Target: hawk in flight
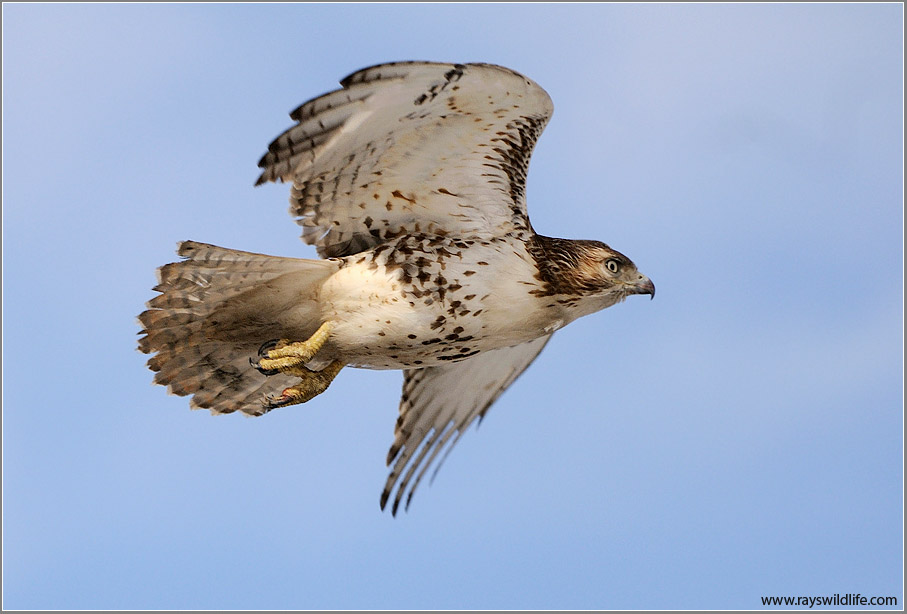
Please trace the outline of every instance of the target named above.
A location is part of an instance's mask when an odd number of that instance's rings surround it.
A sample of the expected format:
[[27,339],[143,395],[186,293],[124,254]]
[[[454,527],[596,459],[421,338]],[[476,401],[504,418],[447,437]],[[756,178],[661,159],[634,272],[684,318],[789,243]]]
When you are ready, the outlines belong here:
[[406,62],[367,67],[343,79],[341,88],[305,103],[290,114],[296,123],[273,141],[259,163],[262,173],[257,182],[291,181],[291,213],[302,227],[302,240],[315,245],[321,260],[274,257],[189,241],[178,244],[179,261],[160,267],[157,294],[141,315],[140,351],[153,355],[148,362],[157,382],[176,395],[192,395],[190,406],[221,414],[237,411],[257,417],[279,407],[305,402],[324,392],[344,366],[403,370],[404,382],[394,437],[386,461],[392,467],[380,500],[382,510],[391,498],[394,515],[402,501],[406,506],[427,470],[531,363],[556,330],[582,316],[604,309],[634,294],[655,295],[654,285],[627,257],[599,241],[556,239],[537,234],[530,224],[525,201],[525,182],[531,151],[554,110],[550,97],[537,83],[511,70],[495,65]]

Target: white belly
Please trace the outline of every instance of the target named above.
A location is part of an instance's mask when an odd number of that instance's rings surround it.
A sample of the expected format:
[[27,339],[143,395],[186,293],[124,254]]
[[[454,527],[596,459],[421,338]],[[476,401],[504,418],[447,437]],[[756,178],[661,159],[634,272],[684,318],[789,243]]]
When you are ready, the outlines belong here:
[[322,319],[334,323],[330,339],[318,356],[341,360],[353,366],[381,369],[435,366],[463,360],[480,352],[529,341],[549,332],[558,318],[530,291],[538,287],[533,264],[505,244],[477,246],[456,253],[447,248],[439,257],[426,251],[421,260],[410,254],[402,267],[391,259],[354,256],[347,258],[347,264],[325,282],[321,290]]

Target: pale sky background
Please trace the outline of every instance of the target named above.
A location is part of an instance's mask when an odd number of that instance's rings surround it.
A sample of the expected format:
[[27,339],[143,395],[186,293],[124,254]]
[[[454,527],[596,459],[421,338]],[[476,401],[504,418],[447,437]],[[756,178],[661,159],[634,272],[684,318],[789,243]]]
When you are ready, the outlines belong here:
[[[3,4],[3,607],[8,608],[590,608],[760,608],[762,595],[862,595],[903,597],[903,8],[900,4],[482,5],[45,5]],[[532,77],[550,93],[557,109],[534,155],[527,194],[533,225],[546,235],[603,240],[631,257],[659,288],[655,301],[637,298],[569,325],[451,455],[433,485],[422,484],[408,513],[393,518],[377,508],[399,397],[401,374],[347,369],[317,400],[256,419],[213,417],[153,384],[137,346],[137,315],[152,296],[155,267],[173,260],[177,240],[189,239],[286,256],[315,257],[287,213],[288,186],[253,187],[257,160],[273,137],[291,124],[286,113],[357,69],[380,62],[412,59],[503,64]]]

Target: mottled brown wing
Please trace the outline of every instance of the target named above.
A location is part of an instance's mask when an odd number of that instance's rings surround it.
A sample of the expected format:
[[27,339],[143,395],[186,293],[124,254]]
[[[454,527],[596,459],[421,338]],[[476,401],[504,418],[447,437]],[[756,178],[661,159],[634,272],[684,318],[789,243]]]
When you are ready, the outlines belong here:
[[263,171],[257,183],[277,180],[292,181],[291,213],[303,227],[303,240],[315,244],[321,257],[343,256],[365,250],[402,233],[420,232],[474,236],[498,236],[528,227],[524,189],[531,151],[554,109],[550,97],[535,82],[508,69],[494,65],[409,62],[379,65],[356,72],[341,82],[343,88],[307,102],[290,114],[297,124],[274,140],[259,164]]
[[530,342],[511,347],[488,351],[461,362],[446,366],[404,371],[404,383],[394,441],[388,454],[387,463],[394,464],[381,497],[382,510],[396,487],[392,510],[395,515],[405,494],[407,507],[419,483],[442,450],[447,450],[435,470],[439,469],[447,455],[473,421],[484,416],[491,405],[510,384],[526,369],[542,350],[552,335],[546,335]]

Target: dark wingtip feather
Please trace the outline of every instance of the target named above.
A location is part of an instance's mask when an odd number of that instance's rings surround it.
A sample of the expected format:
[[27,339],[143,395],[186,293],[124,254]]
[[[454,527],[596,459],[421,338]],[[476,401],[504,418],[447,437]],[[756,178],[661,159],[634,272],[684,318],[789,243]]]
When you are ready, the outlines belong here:
[[[265,169],[270,165],[273,160],[274,156],[270,149],[273,145],[273,143],[269,145],[269,151],[261,156],[257,164],[258,168]],[[261,180],[261,178],[258,179]]]
[[394,443],[390,448],[386,460],[386,466],[390,466],[396,457],[402,446],[401,444]]

